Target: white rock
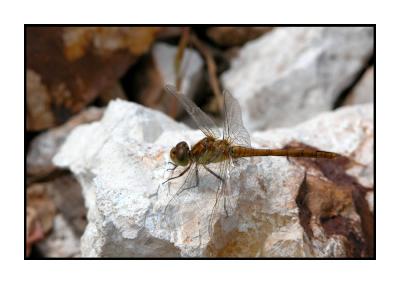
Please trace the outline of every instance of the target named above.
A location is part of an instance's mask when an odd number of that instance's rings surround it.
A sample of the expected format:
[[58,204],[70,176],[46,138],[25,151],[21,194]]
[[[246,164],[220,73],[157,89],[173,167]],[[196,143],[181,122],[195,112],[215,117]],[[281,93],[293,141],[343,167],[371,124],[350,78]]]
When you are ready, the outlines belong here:
[[42,177],[48,175],[55,170],[55,166],[51,163],[53,158],[66,138],[73,128],[80,124],[87,123],[94,121],[99,120],[103,112],[103,109],[91,107],[76,115],[62,125],[44,132],[34,138],[30,145],[26,161],[27,163],[27,172],[29,176],[40,176]]
[[373,51],[373,29],[362,27],[311,27],[303,28],[299,27],[291,28],[277,28],[257,39],[246,44],[242,49],[238,57],[233,60],[231,68],[222,75],[223,85],[230,90],[239,101],[242,107],[244,124],[251,130],[263,130],[269,128],[294,125],[300,122],[313,117],[318,113],[332,109],[333,105],[340,94],[349,85],[371,56]]
[[[300,223],[299,210],[296,199],[304,177],[304,168],[282,157],[250,158],[248,164],[244,164],[231,173],[232,207],[234,214],[227,218],[222,214],[213,219],[216,223],[209,236],[210,213],[213,206],[218,182],[213,176],[200,173],[200,186],[184,193],[166,211],[166,206],[184,178],[168,184],[162,184],[168,177],[169,150],[178,142],[183,140],[193,143],[203,136],[201,132],[191,130],[160,113],[135,104],[117,100],[110,104],[101,121],[77,127],[72,133],[53,160],[56,165],[69,168],[81,183],[88,211],[88,225],[81,241],[82,256],[101,257],[125,256],[132,257],[207,256],[346,256],[345,238],[340,235],[326,235],[317,220],[313,224],[312,230],[317,239],[309,239]],[[282,146],[293,139],[326,150],[331,150],[345,154],[352,154],[354,159],[364,163],[372,163],[372,142],[364,144],[367,139],[372,140],[372,105],[356,106],[323,115],[293,129],[282,129],[271,132],[260,132],[254,135],[255,146],[260,145],[269,147]],[[354,215],[353,209],[349,209],[348,217]],[[367,183],[374,180],[366,178]]]

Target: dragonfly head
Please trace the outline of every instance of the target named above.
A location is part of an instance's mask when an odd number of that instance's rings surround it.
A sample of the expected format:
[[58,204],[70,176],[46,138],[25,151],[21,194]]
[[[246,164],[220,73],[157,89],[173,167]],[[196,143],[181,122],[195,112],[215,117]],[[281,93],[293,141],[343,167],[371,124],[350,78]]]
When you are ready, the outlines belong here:
[[185,142],[183,141],[179,143],[176,146],[171,149],[170,153],[170,157],[173,162],[177,165],[182,166],[187,166],[190,161],[190,152],[188,144]]

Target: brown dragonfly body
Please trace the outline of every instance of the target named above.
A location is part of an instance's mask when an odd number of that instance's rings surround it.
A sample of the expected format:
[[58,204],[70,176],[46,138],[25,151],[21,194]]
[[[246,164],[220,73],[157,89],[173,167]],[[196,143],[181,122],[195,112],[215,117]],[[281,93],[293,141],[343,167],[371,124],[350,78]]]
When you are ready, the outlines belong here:
[[[165,183],[182,176],[186,174],[186,177],[178,191],[170,202],[186,190],[199,186],[199,169],[204,169],[216,177],[219,181],[219,185],[216,194],[216,199],[212,211],[213,217],[219,201],[223,196],[225,212],[228,214],[226,203],[226,198],[230,193],[229,177],[230,169],[236,160],[242,160],[243,158],[257,156],[279,156],[294,157],[323,158],[332,159],[338,156],[336,153],[330,152],[296,148],[282,149],[257,149],[251,147],[250,136],[243,125],[239,103],[229,92],[224,91],[224,122],[222,136],[219,129],[214,122],[187,97],[177,92],[173,86],[165,86],[166,91],[177,98],[196,123],[200,130],[207,136],[195,144],[190,149],[187,143],[183,141],[179,143],[169,151],[173,166],[172,172],[178,167],[184,167],[183,171],[176,176],[170,178],[163,183]],[[209,168],[209,164],[216,164],[218,169],[216,171]],[[210,226],[214,223],[210,219]]]
[[[175,150],[189,157],[188,162],[197,163],[203,165],[222,162],[225,160],[256,156],[275,156],[298,157],[325,158],[331,159],[336,157],[337,153],[330,152],[305,149],[299,149],[295,148],[291,149],[259,149],[248,147],[231,145],[231,143],[224,139],[215,139],[211,137],[206,137],[193,145],[190,151],[184,142],[179,143],[175,148]],[[175,151],[172,151],[171,158],[178,164],[180,164],[176,156]]]

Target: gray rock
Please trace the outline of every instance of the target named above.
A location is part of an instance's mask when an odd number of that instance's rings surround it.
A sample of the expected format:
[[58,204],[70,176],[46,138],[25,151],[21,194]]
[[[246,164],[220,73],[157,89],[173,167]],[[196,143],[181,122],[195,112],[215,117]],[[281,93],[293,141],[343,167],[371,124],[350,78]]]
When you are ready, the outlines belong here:
[[[133,89],[137,90],[134,95],[138,102],[143,105],[151,108],[156,109],[168,114],[173,117],[177,117],[183,112],[183,108],[171,97],[165,95],[164,86],[167,84],[177,85],[177,78],[175,70],[175,65],[176,55],[178,50],[177,46],[173,46],[165,43],[158,43],[153,46],[150,56],[144,59],[139,72],[135,72],[132,81]],[[197,51],[190,48],[186,48],[181,63],[181,89],[184,94],[193,99],[195,93],[202,81],[204,71],[203,66],[203,60]]]
[[[204,64],[202,59],[198,52],[190,48],[186,48],[181,65],[182,79],[182,92],[191,97],[192,97],[200,82],[202,77]],[[163,86],[166,84],[176,85],[176,76],[174,68],[176,55],[178,48],[174,46],[163,43],[156,43],[152,50],[153,57],[164,82]]]
[[[356,178],[355,183],[363,181],[368,186],[373,185],[372,171],[373,151],[373,110],[371,105],[344,108],[332,113],[327,113],[294,128],[254,133],[252,146],[281,147],[292,141],[296,141],[349,156],[367,166],[351,166],[348,176],[344,171],[336,173],[343,179],[340,186],[322,174],[320,169],[302,165],[295,160],[278,157],[249,158],[247,163],[239,164],[231,173],[230,207],[234,212],[227,218],[221,210],[210,219],[219,182],[213,176],[200,172],[200,187],[186,191],[167,206],[182,182],[182,178],[168,184],[162,184],[169,176],[169,150],[179,141],[197,142],[204,135],[199,131],[193,131],[160,113],[135,104],[119,100],[111,102],[101,121],[76,127],[53,160],[57,166],[69,168],[81,183],[88,212],[88,225],[81,241],[82,256],[105,257],[229,256],[327,256],[331,257],[364,255],[366,239],[361,223],[364,217],[355,209],[347,191],[343,190],[346,179]],[[344,228],[359,237],[360,246],[353,249],[352,242],[346,233],[335,231],[337,227]],[[325,196],[320,193],[321,187],[330,193]],[[319,206],[321,199],[327,208]],[[358,202],[367,203],[362,196]],[[304,212],[311,212],[308,219]],[[305,200],[299,199],[302,193]]]
[[61,214],[56,215],[54,220],[53,229],[50,235],[46,238],[40,242],[38,244],[39,249],[44,256],[48,257],[80,257],[79,243],[79,239],[76,235],[73,230],[68,223]]
[[318,113],[332,109],[336,100],[343,90],[350,85],[356,75],[366,64],[373,52],[373,29],[364,27],[327,27],[289,28],[277,28],[257,39],[246,44],[242,49],[238,57],[233,60],[231,68],[222,75],[223,85],[230,90],[239,101],[242,107],[244,123],[251,130],[263,130],[269,128],[294,125],[300,122],[313,117]]
[[53,129],[46,131],[34,138],[30,145],[27,157],[27,172],[29,176],[39,177],[43,177],[53,172],[56,168],[52,161],[53,158],[73,128],[80,124],[86,123],[99,120],[103,114],[103,110],[93,107],[83,111],[72,118],[69,121],[62,125]]
[[371,67],[367,69],[367,70],[363,75],[361,79],[355,86],[352,90],[351,92],[346,98],[344,102],[344,105],[350,105],[359,104],[372,103],[374,99],[374,69],[375,68]]

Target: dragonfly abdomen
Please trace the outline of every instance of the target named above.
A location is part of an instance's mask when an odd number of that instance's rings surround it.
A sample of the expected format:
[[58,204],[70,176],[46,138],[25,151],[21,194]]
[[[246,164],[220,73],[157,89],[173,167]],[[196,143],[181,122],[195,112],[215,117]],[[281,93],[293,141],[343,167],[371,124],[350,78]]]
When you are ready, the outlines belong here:
[[232,146],[231,149],[231,154],[232,158],[248,157],[257,156],[276,156],[299,157],[325,158],[332,159],[338,156],[336,153],[316,150],[306,149],[291,148],[287,149],[258,149],[239,146]]

